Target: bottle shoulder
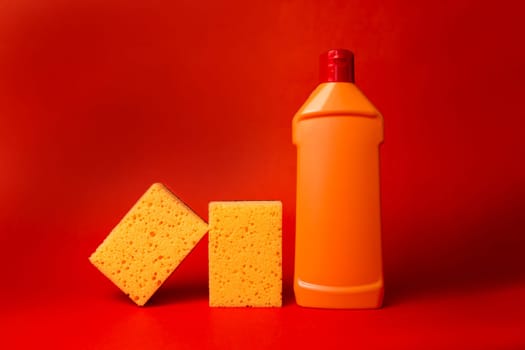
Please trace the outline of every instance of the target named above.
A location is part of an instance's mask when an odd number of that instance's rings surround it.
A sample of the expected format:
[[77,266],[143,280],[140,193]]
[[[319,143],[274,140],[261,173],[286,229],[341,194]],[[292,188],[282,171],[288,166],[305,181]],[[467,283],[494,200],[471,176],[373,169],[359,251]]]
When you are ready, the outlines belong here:
[[303,120],[330,117],[359,117],[369,119],[366,124],[370,124],[379,134],[380,143],[383,139],[383,117],[377,108],[373,105],[359,88],[354,83],[345,83],[338,82],[334,83],[322,83],[316,88],[295,115],[292,122],[292,129],[293,143],[298,145],[298,123]]
[[293,119],[299,119],[327,115],[360,115],[372,117],[381,115],[377,108],[373,105],[361,90],[354,83],[340,82],[330,82],[318,85],[298,111]]

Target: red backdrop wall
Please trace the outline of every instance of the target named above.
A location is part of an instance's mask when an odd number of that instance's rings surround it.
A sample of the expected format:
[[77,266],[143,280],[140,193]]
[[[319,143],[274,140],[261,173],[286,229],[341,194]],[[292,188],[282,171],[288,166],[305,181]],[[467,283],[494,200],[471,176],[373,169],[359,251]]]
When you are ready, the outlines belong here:
[[[64,300],[99,300],[118,293],[86,260],[89,255],[152,182],[163,182],[205,219],[210,200],[275,199],[283,200],[285,301],[293,305],[290,288],[293,266],[295,173],[295,150],[291,142],[291,117],[317,83],[317,58],[321,52],[334,47],[350,48],[356,55],[356,82],[385,116],[385,141],[381,152],[384,261],[386,282],[386,309],[426,296],[520,285],[522,297],[525,277],[524,243],[525,148],[523,144],[524,116],[525,47],[523,43],[522,7],[518,1],[481,2],[468,0],[433,2],[389,1],[180,1],[174,2],[25,0],[0,4],[0,270],[3,277],[1,296],[12,301],[6,308],[16,310]],[[157,298],[177,303],[176,291],[200,294],[206,303],[207,248],[204,240],[166,285]]]

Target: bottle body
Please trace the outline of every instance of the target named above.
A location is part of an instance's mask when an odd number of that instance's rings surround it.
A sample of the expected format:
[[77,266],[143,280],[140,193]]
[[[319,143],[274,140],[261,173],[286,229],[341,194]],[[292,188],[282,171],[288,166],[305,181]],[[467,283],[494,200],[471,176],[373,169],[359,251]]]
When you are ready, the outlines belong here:
[[379,146],[383,139],[383,119],[379,113],[352,83],[324,83],[317,88],[294,118],[293,135],[297,150],[296,242],[294,288],[297,303],[302,306],[332,308],[376,308],[381,306],[383,295],[383,275],[382,271],[379,160]]

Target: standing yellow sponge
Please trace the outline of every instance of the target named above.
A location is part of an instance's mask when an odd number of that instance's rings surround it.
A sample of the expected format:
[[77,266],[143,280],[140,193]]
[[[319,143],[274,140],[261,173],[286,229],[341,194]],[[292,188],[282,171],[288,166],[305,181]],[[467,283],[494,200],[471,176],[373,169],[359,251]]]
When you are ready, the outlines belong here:
[[238,201],[234,202],[210,202],[209,207],[209,278],[210,306],[227,307],[277,307],[282,305],[282,203],[278,201]]
[[160,286],[190,252],[209,229],[207,224],[163,185],[155,182],[145,193],[117,225],[89,258],[92,264],[133,300],[139,306],[144,305]]

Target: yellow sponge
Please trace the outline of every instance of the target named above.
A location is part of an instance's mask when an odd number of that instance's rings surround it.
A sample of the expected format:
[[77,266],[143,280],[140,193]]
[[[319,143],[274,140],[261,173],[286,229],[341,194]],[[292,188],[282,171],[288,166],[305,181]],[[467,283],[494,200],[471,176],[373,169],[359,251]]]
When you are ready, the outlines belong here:
[[210,306],[231,307],[242,307],[246,306],[261,307],[277,307],[282,305],[282,204],[278,201],[239,201],[237,202],[210,202],[209,207],[209,278]]
[[160,286],[195,246],[208,230],[207,224],[163,185],[155,182],[145,193],[117,225],[89,258],[91,263],[133,300],[138,305],[143,306]]

